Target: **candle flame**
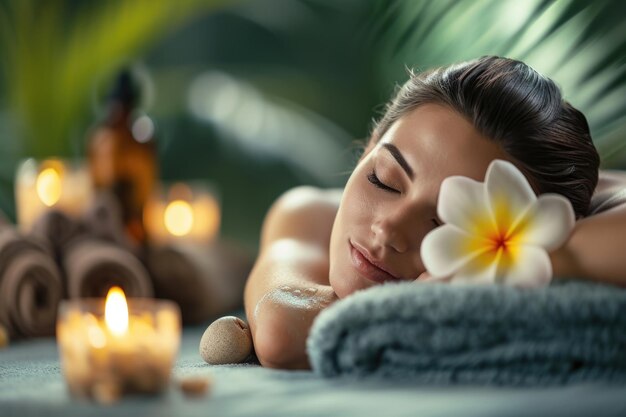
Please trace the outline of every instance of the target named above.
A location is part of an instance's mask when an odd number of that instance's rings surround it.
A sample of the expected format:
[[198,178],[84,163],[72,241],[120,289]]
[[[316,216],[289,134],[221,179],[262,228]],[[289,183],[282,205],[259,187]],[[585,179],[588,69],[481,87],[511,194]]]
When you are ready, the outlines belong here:
[[38,176],[36,182],[36,186],[37,194],[40,199],[46,206],[51,207],[59,201],[61,194],[61,178],[58,172],[53,168],[47,168],[42,170]]
[[174,200],[166,208],[164,214],[164,220],[167,231],[176,236],[183,236],[188,234],[192,229],[194,221],[194,216],[192,208],[186,201],[180,200]]
[[115,286],[110,289],[107,295],[105,305],[105,321],[107,326],[114,335],[120,336],[127,331],[129,318],[127,302],[124,293],[120,287]]

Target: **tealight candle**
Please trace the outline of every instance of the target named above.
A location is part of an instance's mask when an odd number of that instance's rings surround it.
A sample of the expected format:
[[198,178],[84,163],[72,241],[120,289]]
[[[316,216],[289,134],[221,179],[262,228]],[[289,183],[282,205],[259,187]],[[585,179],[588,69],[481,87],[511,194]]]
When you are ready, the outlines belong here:
[[61,303],[57,323],[57,338],[63,371],[70,393],[78,397],[92,398],[100,402],[109,403],[128,393],[158,393],[164,391],[168,384],[173,364],[179,348],[181,328],[179,307],[172,301],[135,298],[127,301],[120,287],[113,287],[105,299],[86,299],[66,300]]
[[192,186],[182,183],[175,183],[165,191],[165,186],[157,187],[156,191],[146,205],[144,212],[144,224],[150,240],[157,243],[185,242],[206,244],[212,242],[218,233],[220,222],[220,208],[218,200],[208,187],[197,184]]
[[17,221],[22,231],[29,232],[33,224],[45,211],[53,207],[72,215],[79,215],[87,206],[91,200],[92,188],[89,174],[85,165],[82,161],[69,162],[58,159],[48,159],[39,162],[33,159],[28,159],[21,163],[17,171],[15,179],[15,190]]

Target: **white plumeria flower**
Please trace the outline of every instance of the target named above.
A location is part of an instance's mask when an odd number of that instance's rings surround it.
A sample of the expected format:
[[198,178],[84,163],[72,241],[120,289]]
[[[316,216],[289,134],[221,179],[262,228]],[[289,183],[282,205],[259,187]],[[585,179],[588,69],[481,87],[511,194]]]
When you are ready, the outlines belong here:
[[455,282],[490,283],[501,283],[523,287],[547,286],[552,277],[552,267],[548,253],[558,248],[568,239],[575,224],[575,217],[570,201],[558,194],[543,194],[537,197],[525,177],[512,163],[502,160],[494,160],[488,167],[484,184],[463,176],[448,177],[442,182],[437,207],[438,215],[445,224],[433,230],[425,236],[421,246],[421,257],[428,272],[434,280],[449,280]]

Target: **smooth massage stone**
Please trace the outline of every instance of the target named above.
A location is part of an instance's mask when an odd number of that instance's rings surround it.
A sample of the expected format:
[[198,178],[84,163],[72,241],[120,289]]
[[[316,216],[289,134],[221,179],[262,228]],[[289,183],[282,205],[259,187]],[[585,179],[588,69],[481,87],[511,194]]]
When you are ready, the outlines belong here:
[[211,323],[205,331],[200,341],[199,352],[204,361],[210,364],[224,364],[241,363],[252,353],[253,349],[252,339],[250,330],[247,324],[242,320],[233,316],[226,316],[218,319]]

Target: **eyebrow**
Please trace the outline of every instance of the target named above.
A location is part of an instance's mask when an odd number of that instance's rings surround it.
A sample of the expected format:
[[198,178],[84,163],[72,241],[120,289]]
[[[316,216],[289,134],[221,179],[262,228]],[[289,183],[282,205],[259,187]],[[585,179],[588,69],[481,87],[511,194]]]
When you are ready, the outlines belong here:
[[396,146],[390,143],[385,143],[381,145],[389,151],[389,152],[396,160],[412,181],[414,178],[414,173],[412,169],[407,162],[399,150]]

